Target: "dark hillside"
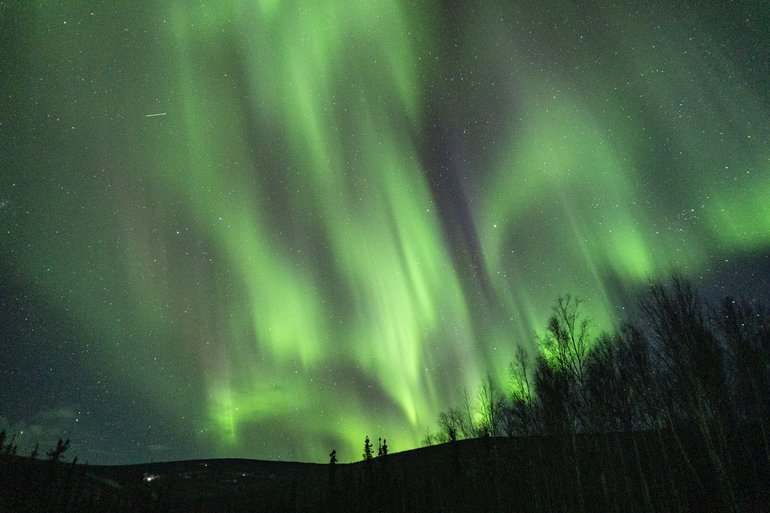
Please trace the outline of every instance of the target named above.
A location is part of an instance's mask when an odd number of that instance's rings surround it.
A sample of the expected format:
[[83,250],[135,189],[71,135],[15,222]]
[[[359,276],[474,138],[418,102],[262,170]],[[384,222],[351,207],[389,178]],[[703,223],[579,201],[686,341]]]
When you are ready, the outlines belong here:
[[522,512],[691,511],[770,511],[770,476],[759,429],[747,429],[730,437],[740,474],[735,476],[735,497],[725,498],[696,433],[662,431],[565,437],[493,438],[460,441],[399,453],[352,464],[326,465],[245,460],[203,460],[110,467],[55,464],[15,457],[2,460],[0,507],[7,512],[93,512],[104,511],[169,512],[317,512],[340,511],[402,512],[444,512],[491,511]]

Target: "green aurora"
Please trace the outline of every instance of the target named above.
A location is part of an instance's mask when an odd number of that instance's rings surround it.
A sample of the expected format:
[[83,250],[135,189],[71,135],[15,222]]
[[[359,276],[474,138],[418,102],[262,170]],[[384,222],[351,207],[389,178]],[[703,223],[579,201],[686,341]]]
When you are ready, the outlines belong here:
[[[2,89],[13,108],[0,127],[3,150],[0,178],[3,274],[73,333],[68,347],[82,369],[128,409],[112,412],[103,391],[75,441],[99,447],[104,424],[154,418],[147,440],[92,456],[92,462],[223,456],[320,461],[334,447],[345,461],[358,459],[364,435],[387,437],[396,451],[415,447],[440,410],[459,401],[465,388],[473,392],[488,369],[503,383],[516,343],[533,349],[556,296],[570,292],[583,296],[597,332],[621,322],[633,293],[674,267],[707,285],[733,259],[767,258],[770,247],[770,132],[768,6],[748,1],[726,13],[701,6],[632,8],[632,3],[489,2],[482,9],[402,0],[221,0],[214,2],[139,2],[124,11],[85,0],[0,8],[14,57],[2,69],[15,78]],[[64,401],[84,410],[94,392],[84,389]],[[148,453],[149,444],[169,452]]]

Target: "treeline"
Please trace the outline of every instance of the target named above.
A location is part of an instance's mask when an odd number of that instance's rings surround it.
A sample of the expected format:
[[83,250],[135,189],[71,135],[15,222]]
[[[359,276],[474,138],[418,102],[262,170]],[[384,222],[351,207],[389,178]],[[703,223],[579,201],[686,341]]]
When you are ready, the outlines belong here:
[[47,451],[44,459],[38,459],[40,445],[36,443],[29,456],[19,456],[15,435],[6,443],[6,431],[0,431],[0,512],[49,513],[82,513],[110,511],[152,511],[149,507],[153,505],[148,491],[139,486],[129,487],[122,486],[115,482],[93,475],[87,462],[79,465],[77,455],[70,461],[65,461],[64,456],[70,447],[70,440],[58,439],[56,446]]
[[[697,505],[720,511],[741,511],[766,502],[770,448],[767,423],[770,418],[770,311],[758,302],[726,298],[716,305],[707,304],[686,279],[676,273],[666,282],[653,282],[640,302],[641,319],[626,323],[616,332],[591,336],[591,321],[584,315],[579,299],[568,296],[557,299],[544,335],[539,338],[537,355],[529,356],[521,346],[509,366],[509,381],[504,388],[487,376],[474,396],[466,393],[464,403],[439,414],[438,431],[425,434],[424,445],[487,437],[529,437],[542,451],[532,456],[529,471],[545,480],[542,485],[532,484],[539,511],[580,511],[603,510],[594,503],[605,501],[607,510],[654,511],[695,511]],[[600,498],[592,497],[593,505],[585,503],[601,488]],[[542,447],[559,448],[544,455]],[[549,491],[546,481],[560,483]],[[548,437],[550,442],[534,441],[536,437]]]

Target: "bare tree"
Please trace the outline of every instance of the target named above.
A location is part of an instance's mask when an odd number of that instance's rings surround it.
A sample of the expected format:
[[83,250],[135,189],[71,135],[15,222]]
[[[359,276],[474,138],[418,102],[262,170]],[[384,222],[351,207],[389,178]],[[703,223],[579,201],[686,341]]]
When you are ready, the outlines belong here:
[[498,436],[499,432],[498,427],[502,418],[503,404],[503,398],[497,387],[496,383],[489,373],[482,381],[480,388],[477,394],[477,412],[479,419],[477,426],[479,436],[489,436],[493,437]]
[[426,447],[432,446],[437,444],[441,442],[437,434],[432,432],[428,426],[425,430],[423,437],[420,442],[421,446]]
[[440,431],[438,435],[441,442],[453,442],[458,440],[463,432],[468,431],[464,426],[464,422],[463,417],[459,409],[455,408],[451,408],[446,412],[441,412],[439,416],[439,423]]
[[509,373],[510,399],[509,404],[504,407],[503,416],[503,422],[506,435],[511,436],[527,436],[535,433],[536,429],[535,423],[533,390],[530,381],[531,368],[529,358],[523,347],[518,346],[515,358],[509,365]]
[[582,301],[578,298],[567,295],[558,297],[553,308],[553,313],[549,320],[545,335],[539,340],[544,356],[551,365],[557,368],[566,380],[569,410],[574,429],[581,429],[583,421],[582,415],[585,410],[583,392],[585,381],[585,373],[590,341],[589,337],[591,321],[588,317],[584,316],[581,310]]
[[733,394],[736,413],[740,422],[759,425],[765,449],[767,460],[770,464],[770,446],[766,425],[770,415],[770,396],[767,392],[770,388],[770,311],[766,311],[761,305],[754,306],[747,301],[737,301],[728,297],[722,301],[720,307],[713,315],[716,320],[717,329],[727,348],[731,369]]
[[725,426],[733,423],[726,383],[724,352],[715,334],[708,325],[703,302],[690,283],[681,274],[672,273],[668,284],[659,281],[651,282],[646,299],[641,302],[641,308],[651,329],[660,369],[666,374],[664,396],[667,401],[666,410],[672,432],[678,441],[680,449],[696,480],[698,476],[678,435],[679,428],[683,426],[694,428],[699,433],[703,448],[717,475],[718,487],[726,508],[736,509],[734,474],[726,441]]
[[474,417],[474,412],[476,411],[476,407],[467,390],[464,390],[463,399],[462,421],[461,426],[463,438],[467,439],[470,438],[477,438],[481,436],[481,431]]
[[537,355],[534,373],[534,384],[537,397],[537,407],[536,414],[544,434],[562,435],[572,431],[572,424],[570,420],[568,401],[569,390],[567,373],[561,368],[550,365],[547,359],[542,355]]
[[47,452],[47,456],[49,461],[55,463],[60,461],[65,451],[66,452],[70,445],[70,440],[63,441],[62,438],[58,439],[56,447]]

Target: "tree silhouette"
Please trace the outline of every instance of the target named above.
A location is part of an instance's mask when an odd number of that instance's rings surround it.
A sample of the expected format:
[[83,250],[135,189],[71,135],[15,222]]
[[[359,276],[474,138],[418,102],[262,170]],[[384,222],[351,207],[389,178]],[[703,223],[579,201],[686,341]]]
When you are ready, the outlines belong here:
[[669,385],[667,391],[671,399],[669,414],[672,421],[683,424],[707,424],[723,420],[727,412],[723,352],[714,334],[708,327],[701,299],[688,282],[678,275],[673,275],[670,287],[660,282],[651,283],[648,297],[640,304],[652,329],[661,366],[667,373]]
[[477,412],[481,420],[478,423],[478,430],[480,435],[484,437],[492,437],[497,436],[502,415],[504,399],[498,390],[496,383],[488,372],[482,383],[478,393],[478,403]]
[[56,447],[47,452],[47,456],[49,461],[55,463],[60,461],[65,451],[66,452],[70,445],[70,440],[63,441],[62,438],[58,439]]
[[10,441],[6,445],[4,442],[6,435],[4,430],[0,434],[0,453],[6,456],[15,455],[17,451],[18,447],[15,443],[16,433],[12,436]]
[[538,420],[541,425],[544,434],[565,434],[571,431],[572,425],[570,419],[568,403],[569,389],[569,381],[567,372],[563,368],[551,366],[544,356],[538,355],[535,365],[534,378],[534,386],[538,399],[537,410]]
[[432,446],[438,443],[442,443],[440,434],[433,433],[429,427],[425,429],[423,437],[420,442],[421,446],[426,447]]
[[372,445],[370,441],[368,436],[366,436],[365,440],[364,451],[362,455],[365,461],[371,461],[373,456],[372,451]]
[[522,346],[518,346],[515,358],[509,365],[509,403],[502,406],[502,418],[503,428],[507,436],[526,436],[534,433],[534,400],[532,387],[530,383],[530,363],[526,352]]
[[[754,498],[767,492],[770,459],[770,311],[758,303],[728,298],[712,309],[683,276],[674,273],[665,281],[653,281],[639,303],[641,318],[634,323],[627,319],[617,330],[592,337],[590,320],[583,314],[581,301],[570,296],[558,297],[536,353],[530,357],[520,346],[509,368],[510,386],[499,399],[494,381],[487,375],[476,395],[465,394],[462,404],[439,413],[439,433],[426,432],[425,445],[488,436],[503,432],[508,436],[529,437],[525,442],[513,441],[531,478],[530,501],[521,511],[755,511]],[[493,440],[482,447],[505,448]]]
[[552,315],[549,319],[545,335],[539,339],[541,346],[542,353],[549,365],[555,367],[559,375],[564,381],[569,418],[570,428],[582,429],[584,420],[582,416],[585,410],[583,391],[584,391],[585,373],[590,343],[589,335],[591,322],[581,311],[582,300],[568,295],[558,297],[554,306]]
[[453,442],[458,440],[461,429],[462,417],[459,410],[456,408],[451,408],[446,412],[441,412],[439,415],[439,425],[441,430],[438,436],[442,442]]
[[681,274],[673,273],[667,284],[656,280],[650,284],[647,298],[641,302],[641,308],[651,329],[661,369],[667,379],[663,385],[667,402],[665,410],[670,428],[677,438],[682,456],[686,458],[693,474],[697,477],[692,460],[693,456],[686,449],[679,434],[682,429],[698,432],[700,446],[711,464],[716,476],[715,486],[721,495],[724,506],[734,510],[736,501],[734,475],[727,444],[727,427],[735,424],[732,406],[729,399],[724,349],[709,322],[706,308],[700,296],[689,282]]
[[721,303],[719,309],[712,314],[716,320],[717,330],[724,342],[729,356],[729,364],[732,369],[735,412],[741,422],[759,425],[768,464],[770,464],[770,442],[768,438],[767,423],[770,418],[770,346],[770,311],[765,310],[761,305],[753,305],[746,300],[738,301],[727,296]]
[[337,483],[337,478],[336,474],[337,468],[337,455],[336,450],[333,449],[329,454],[328,495],[328,511],[334,511],[338,510]]

